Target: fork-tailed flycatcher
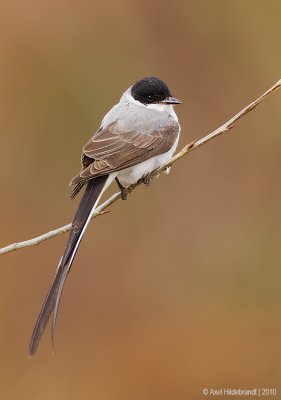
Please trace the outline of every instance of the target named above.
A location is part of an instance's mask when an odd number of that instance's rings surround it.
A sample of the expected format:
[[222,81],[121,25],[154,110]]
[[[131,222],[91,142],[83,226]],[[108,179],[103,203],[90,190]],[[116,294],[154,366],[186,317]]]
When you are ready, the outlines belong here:
[[155,77],[147,77],[138,81],[123,94],[120,100],[105,116],[99,129],[83,148],[81,161],[82,167],[81,171],[69,184],[73,186],[72,199],[85,185],[85,190],[77,211],[74,218],[64,253],[58,265],[55,277],[43,305],[33,332],[29,348],[29,355],[32,356],[36,351],[45,328],[53,312],[52,335],[53,341],[58,308],[65,280],[69,272],[83,235],[94,211],[103,193],[115,179],[118,184],[123,199],[127,197],[126,186],[133,184],[142,179],[145,184],[149,184],[149,177],[152,171],[163,166],[172,156],[175,151],[179,139],[180,127],[173,106],[182,102],[171,96],[168,86],[160,79]]

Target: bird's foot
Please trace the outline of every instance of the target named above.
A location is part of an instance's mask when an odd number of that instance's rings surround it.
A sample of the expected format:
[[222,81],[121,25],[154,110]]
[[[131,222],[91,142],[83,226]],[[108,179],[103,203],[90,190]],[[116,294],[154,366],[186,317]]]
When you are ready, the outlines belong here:
[[126,188],[122,188],[124,189],[121,189],[121,199],[123,200],[127,200],[128,196],[128,190],[127,192]]
[[115,179],[117,183],[120,190],[121,198],[123,200],[127,200],[128,196],[128,192],[129,193],[127,189],[122,185],[117,177]]
[[170,172],[170,167],[166,167],[163,171],[165,174],[169,174]]
[[151,178],[150,174],[148,174],[142,178],[142,180],[145,186],[149,186],[151,182]]

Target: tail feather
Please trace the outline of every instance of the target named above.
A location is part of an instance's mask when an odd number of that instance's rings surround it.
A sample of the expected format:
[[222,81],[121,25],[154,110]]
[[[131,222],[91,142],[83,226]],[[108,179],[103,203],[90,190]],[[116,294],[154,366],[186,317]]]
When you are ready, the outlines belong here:
[[44,302],[34,329],[29,346],[29,355],[32,356],[36,351],[44,331],[52,313],[54,312],[52,327],[52,334],[53,348],[54,346],[54,335],[58,309],[65,280],[70,270],[74,258],[82,238],[84,232],[90,220],[92,213],[92,211],[96,206],[100,198],[106,183],[108,175],[89,180],[79,206],[73,221],[71,230],[68,239],[63,257],[61,259],[57,269],[55,277]]

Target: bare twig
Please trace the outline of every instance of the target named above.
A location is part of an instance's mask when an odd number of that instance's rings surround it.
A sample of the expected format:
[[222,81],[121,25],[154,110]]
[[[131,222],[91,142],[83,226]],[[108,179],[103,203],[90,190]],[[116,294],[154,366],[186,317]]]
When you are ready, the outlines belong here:
[[[168,162],[161,169],[155,170],[151,176],[155,176],[163,172],[181,158],[196,149],[205,144],[209,141],[229,131],[236,123],[240,119],[253,109],[281,86],[281,80],[280,80],[258,98],[242,110],[223,125],[204,137],[185,146]],[[16,243],[14,243],[0,249],[0,255],[22,248],[40,244],[42,242],[55,236],[65,233],[71,229],[71,223],[62,227],[50,231],[32,239]],[[92,219],[102,214],[104,210],[120,198],[120,193],[115,193],[97,208],[92,217]],[[141,182],[136,183],[127,188],[129,192],[133,191]]]

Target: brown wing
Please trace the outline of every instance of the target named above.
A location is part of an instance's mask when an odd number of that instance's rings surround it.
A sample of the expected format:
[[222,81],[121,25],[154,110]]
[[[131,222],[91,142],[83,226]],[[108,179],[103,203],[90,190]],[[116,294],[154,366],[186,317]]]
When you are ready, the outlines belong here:
[[106,128],[99,131],[95,134],[83,148],[82,161],[82,169],[79,175],[73,178],[70,185],[77,185],[73,193],[74,196],[89,179],[133,166],[150,158],[165,153],[170,149],[174,143],[178,134],[179,127],[176,123],[165,129],[160,129],[150,132],[149,134],[140,132],[132,131],[120,133],[115,122]]

